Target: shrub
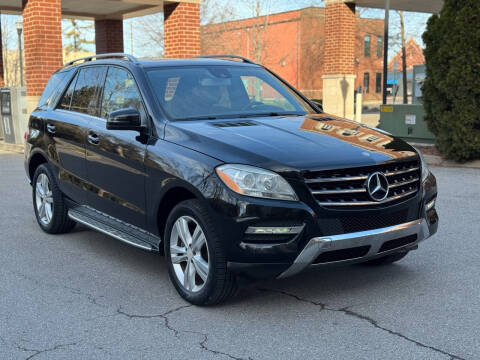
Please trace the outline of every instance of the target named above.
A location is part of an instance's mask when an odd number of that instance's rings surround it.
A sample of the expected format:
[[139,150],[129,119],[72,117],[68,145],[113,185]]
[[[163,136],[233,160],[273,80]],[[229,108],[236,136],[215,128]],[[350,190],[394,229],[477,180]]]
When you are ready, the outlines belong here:
[[426,47],[425,51],[426,65],[426,79],[422,91],[426,115],[425,119],[429,128],[436,135],[436,144],[441,153],[447,157],[462,162],[476,158],[480,158],[480,0],[446,0],[440,13],[432,16],[429,20],[423,38]]

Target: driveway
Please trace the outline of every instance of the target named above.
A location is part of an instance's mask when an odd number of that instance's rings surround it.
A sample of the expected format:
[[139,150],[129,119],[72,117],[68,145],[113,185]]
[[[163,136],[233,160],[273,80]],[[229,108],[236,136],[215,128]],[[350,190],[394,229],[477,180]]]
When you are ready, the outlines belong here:
[[56,236],[44,234],[37,225],[32,210],[30,188],[25,182],[21,155],[2,153],[0,157],[0,359],[322,359],[480,359],[480,170],[470,169],[434,168],[441,194],[438,203],[440,218],[439,232],[398,264],[385,267],[352,266],[309,271],[293,278],[258,283],[242,290],[235,299],[222,306],[201,308],[189,305],[176,294],[168,279],[165,262],[162,257],[129,247],[109,237],[79,226],[71,234]]

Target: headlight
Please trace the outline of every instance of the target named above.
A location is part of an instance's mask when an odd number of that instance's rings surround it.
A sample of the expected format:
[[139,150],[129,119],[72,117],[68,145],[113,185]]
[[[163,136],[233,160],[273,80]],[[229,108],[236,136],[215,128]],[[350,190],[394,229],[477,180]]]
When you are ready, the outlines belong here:
[[420,150],[416,149],[421,161],[422,179],[422,183],[425,181],[429,174],[430,173],[426,162],[423,155]]
[[297,196],[289,184],[279,175],[273,172],[266,170],[246,165],[236,164],[228,164],[217,167],[216,171],[221,180],[233,191],[239,194],[255,197],[264,198],[284,200],[298,200]]

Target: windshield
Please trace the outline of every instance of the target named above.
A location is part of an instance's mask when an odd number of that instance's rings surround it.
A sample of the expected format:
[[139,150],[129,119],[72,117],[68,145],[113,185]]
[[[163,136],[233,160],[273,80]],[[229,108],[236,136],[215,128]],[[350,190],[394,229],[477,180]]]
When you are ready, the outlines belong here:
[[234,117],[293,115],[303,115],[315,111],[294,92],[264,69],[258,67],[242,66],[201,66],[158,68],[147,71],[148,78],[161,105],[171,119],[178,120],[209,119]]

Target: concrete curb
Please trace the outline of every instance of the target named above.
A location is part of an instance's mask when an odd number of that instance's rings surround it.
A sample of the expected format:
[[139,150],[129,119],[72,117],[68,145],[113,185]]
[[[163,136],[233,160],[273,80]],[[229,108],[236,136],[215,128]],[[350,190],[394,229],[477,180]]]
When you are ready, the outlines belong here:
[[424,154],[424,157],[428,165],[434,166],[445,167],[457,168],[461,168],[480,169],[480,160],[477,160],[465,163],[458,163],[451,160],[446,160],[444,159],[440,156],[432,155],[428,155]]
[[24,153],[24,145],[22,144],[14,144],[6,143],[2,141],[0,141],[0,150],[17,153]]

